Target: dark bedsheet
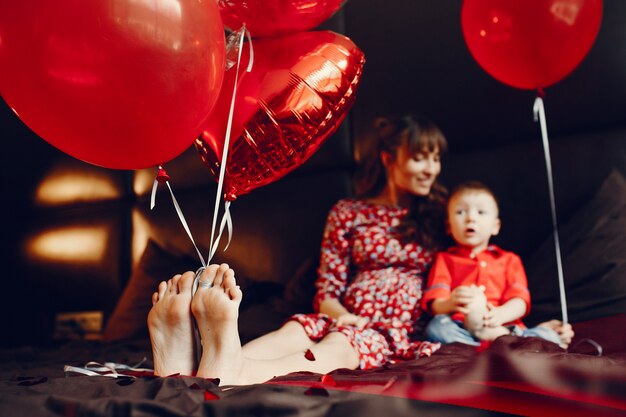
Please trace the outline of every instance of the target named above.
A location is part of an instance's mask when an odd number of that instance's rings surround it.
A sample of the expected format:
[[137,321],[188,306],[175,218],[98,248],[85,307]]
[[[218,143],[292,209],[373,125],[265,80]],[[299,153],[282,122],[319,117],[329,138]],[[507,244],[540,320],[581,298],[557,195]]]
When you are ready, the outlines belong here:
[[[325,376],[308,373],[298,373],[278,377],[264,384],[238,387],[221,387],[214,381],[191,377],[156,378],[147,373],[138,373],[136,378],[91,377],[62,371],[64,365],[81,366],[90,361],[135,364],[151,354],[146,341],[121,344],[108,344],[97,342],[74,342],[55,347],[18,349],[0,352],[0,416],[245,416],[404,416],[431,415],[460,416],[513,414],[520,415],[542,415],[595,416],[626,415],[626,314],[575,324],[577,337],[568,353],[543,340],[502,337],[480,353],[472,347],[456,344],[446,346],[431,357],[366,371],[337,370]],[[597,356],[595,349],[585,338],[590,338],[603,345],[603,356]],[[144,366],[151,367],[149,359]]]

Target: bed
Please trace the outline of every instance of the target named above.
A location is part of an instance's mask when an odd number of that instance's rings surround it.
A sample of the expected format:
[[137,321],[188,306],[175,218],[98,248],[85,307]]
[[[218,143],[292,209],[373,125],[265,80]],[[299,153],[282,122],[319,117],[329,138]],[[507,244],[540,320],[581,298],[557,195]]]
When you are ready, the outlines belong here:
[[[163,415],[222,416],[241,415],[321,416],[440,415],[460,416],[473,415],[532,415],[609,416],[626,414],[626,336],[620,331],[626,324],[626,313],[576,324],[577,336],[568,353],[553,344],[534,338],[525,339],[509,336],[499,338],[489,347],[479,352],[473,347],[458,344],[446,345],[430,357],[365,371],[336,370],[326,375],[296,373],[277,377],[263,384],[231,387],[219,385],[219,381],[186,376],[154,377],[148,369],[151,365],[149,345],[145,339],[124,342],[76,341],[52,347],[2,352],[0,372],[0,415],[55,416],[126,416]],[[65,365],[81,367],[92,361],[104,366],[106,361],[141,369],[137,370],[119,369],[117,377],[110,377],[111,370],[99,371],[110,376],[87,376]],[[602,356],[590,339],[602,346]]]
[[[198,261],[173,218],[172,208],[161,202],[162,211],[153,214],[149,239],[108,319],[101,340],[52,341],[0,350],[0,415],[56,416],[225,415],[343,416],[424,415],[615,415],[626,414],[626,255],[626,178],[625,131],[617,130],[594,136],[598,147],[587,150],[585,134],[554,140],[557,191],[561,190],[561,241],[570,319],[577,334],[568,352],[542,340],[504,336],[482,349],[456,344],[445,346],[431,356],[367,371],[336,370],[326,375],[306,373],[279,375],[264,384],[236,387],[220,386],[218,381],[186,376],[154,377],[146,321],[150,295],[159,281],[180,271],[196,269]],[[317,248],[326,209],[347,190],[350,176],[330,170],[319,171],[305,167],[303,176],[290,177],[239,200],[234,211],[236,244],[217,256],[233,265],[245,293],[240,316],[240,329],[243,342],[277,328],[292,313],[310,311],[317,265]],[[545,217],[534,214],[546,209],[541,191],[528,200],[529,191],[546,183],[541,172],[533,172],[510,190],[502,203],[505,228],[498,243],[522,253],[534,302],[527,324],[561,317],[553,245]],[[501,191],[512,183],[536,155],[538,144],[515,144],[502,148],[450,157],[448,164],[456,169],[443,175],[446,183],[453,184],[471,175]],[[195,187],[179,194],[184,207],[192,207],[190,221],[208,222],[208,215],[189,204],[207,191]],[[597,159],[604,161],[602,168],[568,171],[573,151],[582,165]],[[476,169],[475,158],[485,161],[516,161],[497,171]],[[267,253],[251,253],[248,243],[261,236]],[[323,200],[305,190],[324,184],[327,194]],[[274,201],[291,188],[292,195],[278,206],[267,206],[263,202]],[[300,224],[294,213],[310,217],[310,222]],[[97,374],[106,376],[84,375],[85,366]],[[293,241],[296,236],[310,236],[310,240]],[[543,226],[528,228],[528,219]]]

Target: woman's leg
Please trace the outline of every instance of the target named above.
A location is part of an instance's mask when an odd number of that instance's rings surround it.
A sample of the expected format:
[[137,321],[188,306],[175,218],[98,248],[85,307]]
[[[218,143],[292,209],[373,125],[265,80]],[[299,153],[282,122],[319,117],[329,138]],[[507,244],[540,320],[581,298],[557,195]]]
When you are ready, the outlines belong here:
[[264,382],[276,376],[283,375],[293,372],[306,371],[324,374],[339,368],[356,369],[359,364],[359,355],[350,343],[347,336],[339,332],[331,332],[319,342],[314,344],[309,349],[313,355],[307,358],[304,351],[293,353],[284,357],[267,360],[259,360],[244,358],[244,366],[237,380],[229,384],[251,384]]
[[283,325],[280,329],[262,336],[249,342],[243,346],[243,354],[245,358],[266,360],[279,358],[287,356],[293,353],[305,351],[310,348],[315,344],[307,335],[302,325],[296,321],[290,320]]
[[[220,378],[222,385],[236,385],[258,383],[268,380],[275,376],[298,371],[307,371],[323,373],[342,367],[354,369],[358,366],[358,353],[352,347],[347,337],[340,333],[332,333],[310,348],[315,360],[305,357],[305,351],[293,353],[283,357],[266,360],[252,359],[244,357],[238,333],[237,323],[238,311],[242,296],[241,290],[236,285],[233,271],[223,264],[219,267],[212,265],[203,272],[199,279],[205,286],[200,286],[192,301],[192,310],[199,327],[202,341],[203,351],[197,374],[200,377]],[[278,339],[277,346],[281,343]]]

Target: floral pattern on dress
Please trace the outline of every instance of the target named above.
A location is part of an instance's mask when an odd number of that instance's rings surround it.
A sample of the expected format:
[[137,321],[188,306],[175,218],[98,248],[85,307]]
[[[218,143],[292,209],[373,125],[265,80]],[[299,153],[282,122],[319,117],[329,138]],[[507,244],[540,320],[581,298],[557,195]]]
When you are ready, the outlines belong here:
[[323,314],[296,315],[290,318],[302,324],[311,340],[318,341],[330,332],[337,331],[346,335],[352,345],[359,353],[361,369],[366,369],[390,362],[428,356],[438,349],[439,344],[419,341],[411,337],[415,330],[414,326],[420,316],[420,304],[424,279],[433,260],[434,253],[413,242],[402,243],[395,229],[407,213],[407,209],[399,206],[373,204],[362,200],[346,199],[338,202],[329,213],[323,239],[318,279],[316,283],[317,291],[314,300],[314,308],[317,312],[322,301],[328,298],[338,298],[349,312],[369,319],[365,329],[358,329],[354,326],[336,326],[334,320]]

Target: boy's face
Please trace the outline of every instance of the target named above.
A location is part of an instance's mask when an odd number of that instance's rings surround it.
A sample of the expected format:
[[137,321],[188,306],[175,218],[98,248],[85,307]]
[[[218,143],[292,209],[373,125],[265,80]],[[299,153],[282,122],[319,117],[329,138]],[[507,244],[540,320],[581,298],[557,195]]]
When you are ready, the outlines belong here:
[[449,231],[457,244],[472,250],[475,253],[482,251],[488,246],[490,238],[498,234],[500,229],[500,222],[497,205],[493,197],[487,192],[480,190],[465,190],[453,196],[448,204],[448,225]]

